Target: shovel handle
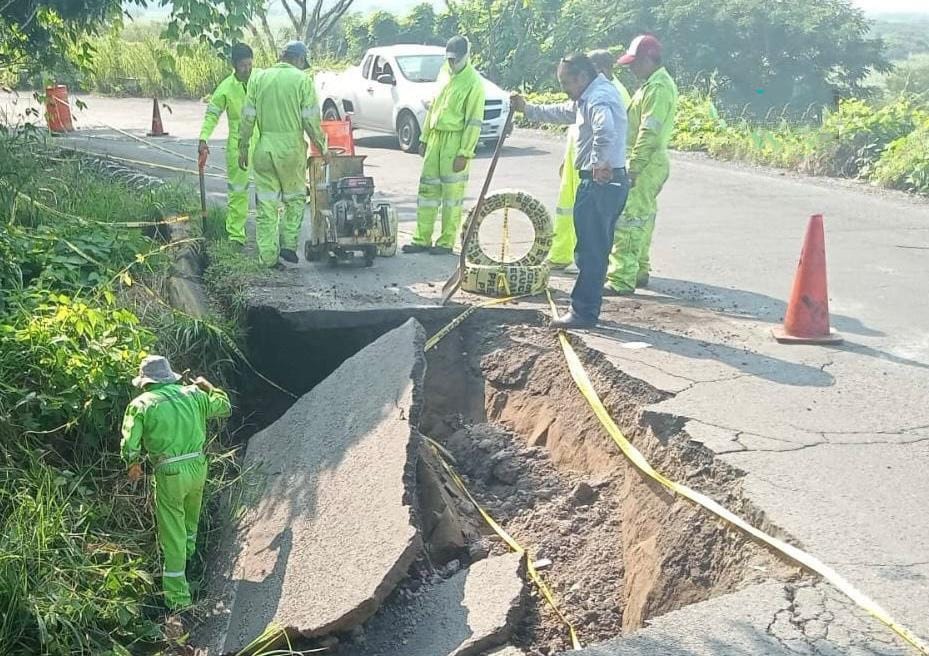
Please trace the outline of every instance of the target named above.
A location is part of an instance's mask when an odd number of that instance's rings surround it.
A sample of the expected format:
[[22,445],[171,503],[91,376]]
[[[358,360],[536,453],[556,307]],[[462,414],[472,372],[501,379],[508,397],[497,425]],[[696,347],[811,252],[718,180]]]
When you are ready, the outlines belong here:
[[510,133],[515,112],[510,108],[504,125],[499,135],[490,165],[477,201],[473,210],[470,214],[462,237],[461,250],[457,269],[443,286],[443,294],[442,305],[445,305],[458,290],[461,284],[461,279],[467,263],[467,251],[466,247],[472,238],[477,224],[477,220],[492,180],[504,142]]

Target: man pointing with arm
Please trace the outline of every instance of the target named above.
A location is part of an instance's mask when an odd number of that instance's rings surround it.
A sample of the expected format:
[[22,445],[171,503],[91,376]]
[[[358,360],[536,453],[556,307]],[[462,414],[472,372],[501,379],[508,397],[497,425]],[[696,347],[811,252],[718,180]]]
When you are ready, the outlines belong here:
[[587,55],[578,54],[563,58],[558,68],[558,79],[571,101],[558,105],[537,106],[528,103],[518,94],[511,98],[512,110],[523,112],[532,122],[578,124],[577,152],[574,163],[580,179],[574,207],[574,220],[577,242],[575,253],[579,272],[571,297],[571,311],[551,323],[557,329],[594,327],[599,317],[610,248],[616,222],[625,205],[628,188],[625,166],[626,112],[617,89],[597,72]]

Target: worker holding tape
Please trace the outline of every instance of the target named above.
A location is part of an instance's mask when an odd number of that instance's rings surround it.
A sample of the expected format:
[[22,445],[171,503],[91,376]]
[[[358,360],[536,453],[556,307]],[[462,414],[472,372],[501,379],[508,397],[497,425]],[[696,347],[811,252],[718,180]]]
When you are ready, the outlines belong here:
[[[285,45],[278,63],[251,78],[240,125],[239,164],[244,170],[249,164],[248,144],[256,125],[260,135],[254,148],[253,166],[258,202],[256,229],[259,261],[269,267],[280,268],[279,258],[291,263],[298,263],[296,249],[305,209],[307,152],[304,132],[327,161],[329,156],[312,76],[304,72],[308,65],[306,45],[298,41],[292,41]],[[283,203],[283,221],[279,220],[278,210]]]
[[207,462],[204,452],[207,419],[228,416],[232,408],[227,394],[200,377],[191,385],[181,385],[181,376],[173,372],[169,363],[164,357],[153,355],[144,359],[133,385],[144,391],[129,404],[125,413],[122,426],[121,454],[128,466],[128,477],[132,482],[142,477],[141,461],[143,449],[154,466],[155,511],[159,543],[163,557],[163,588],[165,605],[173,611],[189,606],[192,600],[186,576],[186,564],[194,555],[204,487],[207,474]]
[[[248,81],[252,73],[253,59],[252,49],[247,44],[237,43],[231,48],[231,58],[234,71],[220,83],[210,97],[199,138],[199,151],[201,163],[205,163],[209,150],[208,141],[215,129],[222,114],[226,113],[228,128],[226,151],[227,179],[227,204],[226,227],[228,239],[240,248],[244,248],[246,237],[245,229],[248,209],[248,199],[249,171],[239,167],[239,134],[240,120],[245,103]],[[252,138],[249,147],[254,145],[256,139]]]
[[[422,128],[420,150],[424,157],[417,204],[417,227],[411,243],[403,247],[404,253],[419,253],[446,254],[451,253],[458,235],[466,186],[469,178],[469,170],[479,141],[484,113],[485,93],[482,79],[470,62],[468,40],[456,35],[448,41],[446,48],[447,61],[440,76],[442,87],[429,109]],[[441,234],[433,245],[434,226],[441,207]]]
[[626,207],[616,227],[605,293],[612,295],[627,295],[648,284],[650,269],[650,249],[657,211],[657,198],[669,175],[670,163],[668,148],[673,130],[678,98],[678,89],[661,62],[661,43],[652,35],[641,35],[632,42],[627,53],[618,60],[620,64],[629,66],[632,71],[643,83],[633,98],[629,110],[629,160],[628,165],[631,187]]
[[[567,129],[565,155],[559,170],[561,179],[557,204],[555,211],[554,230],[552,245],[549,256],[549,262],[552,269],[563,270],[576,275],[578,269],[574,263],[574,250],[576,243],[576,235],[574,229],[574,208],[575,198],[580,181],[577,171],[574,166],[577,145],[578,129],[575,124]],[[615,56],[605,49],[591,51],[588,55],[596,70],[614,85],[619,93],[625,108],[629,107],[631,97],[625,86],[614,73]]]

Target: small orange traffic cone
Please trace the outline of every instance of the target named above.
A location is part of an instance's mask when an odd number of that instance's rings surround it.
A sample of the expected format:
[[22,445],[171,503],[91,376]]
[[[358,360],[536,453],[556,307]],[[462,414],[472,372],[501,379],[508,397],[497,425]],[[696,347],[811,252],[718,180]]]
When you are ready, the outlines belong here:
[[781,343],[831,344],[841,343],[842,337],[830,329],[828,302],[823,216],[818,214],[810,218],[783,326],[773,330],[774,337]]
[[169,134],[164,130],[160,112],[159,104],[157,98],[153,98],[153,105],[152,126],[151,131],[146,135],[150,137],[155,137],[166,136]]

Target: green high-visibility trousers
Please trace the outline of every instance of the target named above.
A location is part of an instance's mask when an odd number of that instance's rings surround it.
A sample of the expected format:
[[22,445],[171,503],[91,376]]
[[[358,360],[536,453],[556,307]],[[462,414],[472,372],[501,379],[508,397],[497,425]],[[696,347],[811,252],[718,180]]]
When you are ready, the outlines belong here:
[[607,277],[607,284],[616,291],[625,292],[631,291],[649,275],[650,260],[649,253],[657,210],[657,198],[669,175],[669,169],[667,157],[657,158],[654,163],[646,167],[636,179],[625,208],[617,223],[614,234],[614,243],[610,256],[610,265]]
[[429,134],[420,180],[417,207],[417,225],[412,243],[423,246],[431,246],[433,242],[433,234],[435,223],[441,207],[441,233],[435,244],[440,247],[454,248],[461,220],[465,189],[469,178],[470,157],[463,171],[457,173],[453,169],[453,164],[461,149],[463,133],[434,130]]
[[248,210],[248,201],[249,171],[241,169],[238,162],[238,127],[234,133],[231,127],[226,152],[227,180],[227,202],[226,231],[229,240],[244,245],[246,241],[246,225]]
[[571,264],[574,260],[574,252],[577,240],[574,225],[574,204],[577,191],[580,181],[575,165],[577,130],[576,126],[571,126],[568,131],[566,141],[566,150],[562,166],[562,170],[558,201],[555,210],[553,239],[549,257],[551,263],[558,266]]
[[154,478],[155,511],[159,543],[163,557],[163,588],[167,608],[178,609],[188,606],[192,603],[191,593],[186,576],[186,564],[195,555],[198,526],[207,471],[206,458],[201,455],[195,458],[156,467]]
[[[270,134],[262,133],[255,149],[253,168],[254,172],[257,198],[256,233],[259,261],[269,267],[277,264],[280,248],[296,251],[306,203],[306,145],[302,133],[288,134]],[[279,216],[283,205],[283,219]]]

